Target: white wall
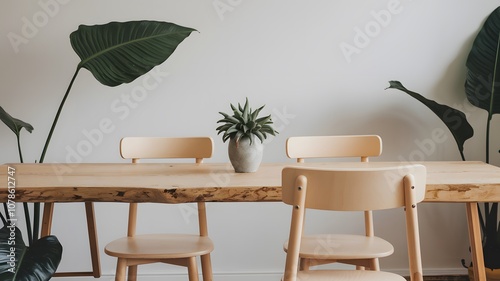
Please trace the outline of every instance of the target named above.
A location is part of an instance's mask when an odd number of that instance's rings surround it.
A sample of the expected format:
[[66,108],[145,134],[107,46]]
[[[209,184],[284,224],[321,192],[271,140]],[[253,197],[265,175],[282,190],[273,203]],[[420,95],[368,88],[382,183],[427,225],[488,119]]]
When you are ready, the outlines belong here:
[[[1,52],[0,105],[12,115],[32,124],[36,128],[32,134],[22,133],[25,162],[33,162],[38,159],[54,115],[79,60],[69,44],[69,34],[81,24],[101,24],[109,22],[148,19],[169,21],[199,30],[186,39],[170,59],[153,70],[159,82],[123,111],[123,96],[132,96],[144,81],[144,76],[127,85],[111,88],[101,85],[85,69],[79,74],[56,129],[45,162],[123,162],[117,151],[120,137],[133,135],[153,136],[208,135],[216,140],[213,162],[228,162],[225,144],[215,130],[220,111],[229,111],[229,103],[243,102],[246,96],[255,107],[266,104],[264,113],[273,115],[280,134],[266,144],[264,161],[285,161],[284,144],[287,137],[296,135],[361,134],[379,134],[384,140],[384,153],[378,160],[461,160],[451,133],[443,144],[432,141],[431,131],[447,129],[430,111],[399,90],[385,90],[389,80],[399,80],[408,88],[435,100],[464,110],[475,129],[475,137],[466,143],[467,160],[484,160],[483,149],[486,113],[470,106],[464,95],[465,60],[473,40],[483,21],[496,6],[496,1],[451,0],[429,1],[394,0],[282,1],[208,0],[80,1],[60,0],[10,1],[0,3],[0,48]],[[213,204],[208,207],[211,236],[217,245],[213,255],[214,273],[219,276],[261,276],[277,276],[285,264],[281,246],[287,232],[289,209],[279,203]],[[465,210],[463,206],[448,204],[423,204],[420,210],[423,262],[427,274],[466,273],[459,262],[463,257],[469,262]],[[57,204],[53,231],[65,247],[61,270],[83,270],[90,267],[88,257],[82,204]],[[402,223],[401,213],[385,212],[376,217],[381,224],[375,231],[396,244],[396,254],[382,261],[383,268],[405,273],[407,268],[403,233],[391,233],[392,225]],[[97,210],[100,247],[125,233],[126,205],[98,203]],[[166,206],[165,213],[150,205],[144,215],[151,224],[146,231],[176,230],[182,226],[195,230],[195,221],[188,211],[177,206]],[[18,162],[14,136],[6,126],[0,126],[0,162]],[[98,130],[100,121],[110,119],[114,127],[89,151],[74,154],[87,139],[84,133]],[[349,216],[332,219],[317,218],[315,227],[323,229],[355,228]],[[114,271],[115,259],[102,254],[102,271],[109,280]],[[183,269],[147,266],[142,274],[184,273]],[[349,45],[357,50],[348,56],[340,48]],[[490,162],[498,164],[500,159],[496,153]],[[12,38],[22,39],[14,44]]]

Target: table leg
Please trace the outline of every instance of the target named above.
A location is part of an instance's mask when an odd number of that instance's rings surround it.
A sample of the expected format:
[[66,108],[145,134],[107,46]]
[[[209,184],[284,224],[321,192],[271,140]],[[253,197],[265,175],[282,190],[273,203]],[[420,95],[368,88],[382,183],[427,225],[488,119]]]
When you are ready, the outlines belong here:
[[484,262],[483,252],[481,240],[481,233],[479,217],[478,206],[476,202],[467,202],[466,205],[467,216],[469,236],[474,273],[474,281],[486,281],[486,275],[485,271]]
[[[99,252],[97,234],[95,216],[94,207],[92,202],[85,202],[85,207],[87,220],[87,224],[90,248],[92,265],[92,272],[56,272],[53,277],[61,277],[86,276],[92,276],[95,278],[99,278],[101,275],[100,259]],[[51,234],[52,221],[54,210],[54,203],[50,202],[51,203],[44,203],[44,208],[42,220],[41,237],[47,236]]]
[[44,237],[50,235],[51,231],[53,213],[54,209],[54,203],[44,203],[44,207],[42,219],[41,237]]
[[96,223],[95,218],[95,214],[93,202],[85,202],[85,205],[87,221],[88,232],[90,248],[93,273],[95,278],[99,278],[101,275],[100,259],[99,252],[97,233]]

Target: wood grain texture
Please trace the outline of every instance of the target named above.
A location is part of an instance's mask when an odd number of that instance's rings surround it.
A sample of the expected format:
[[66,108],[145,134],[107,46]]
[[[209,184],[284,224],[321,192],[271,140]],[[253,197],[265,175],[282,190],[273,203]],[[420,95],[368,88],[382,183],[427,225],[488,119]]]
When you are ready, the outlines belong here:
[[[351,166],[381,166],[402,164],[397,162],[380,162],[358,163],[339,162],[319,163],[263,163],[256,173],[235,173],[229,163],[205,163],[196,165],[179,163],[88,163],[71,165],[67,164],[8,164],[0,166],[0,201],[5,202],[9,193],[8,182],[15,181],[15,202],[142,202],[177,203],[206,201],[207,202],[244,202],[281,201],[281,170],[286,166],[302,166],[328,168],[339,168]],[[425,202],[487,202],[500,201],[500,168],[482,162],[466,161],[447,162],[419,162],[427,167],[428,176]],[[8,167],[15,169],[14,177],[8,178]]]

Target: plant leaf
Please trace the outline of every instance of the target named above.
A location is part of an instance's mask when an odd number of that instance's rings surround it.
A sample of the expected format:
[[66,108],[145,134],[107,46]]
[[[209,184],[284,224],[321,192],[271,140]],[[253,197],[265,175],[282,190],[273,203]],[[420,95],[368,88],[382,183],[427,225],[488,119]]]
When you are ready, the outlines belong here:
[[259,131],[255,131],[254,134],[258,137],[261,142],[261,144],[264,140],[265,139],[267,138],[265,134],[264,134]]
[[151,70],[155,66],[161,64],[173,53],[179,44],[196,29],[180,26],[172,23],[153,21],[131,21],[129,22],[112,22],[102,25],[96,25],[90,26],[82,25],[70,35],[71,46],[81,59],[78,68],[85,68],[90,71],[99,82],[108,86],[115,86],[132,81]]
[[490,116],[496,113],[500,113],[500,99],[496,98],[490,106],[490,96],[495,97],[495,92],[500,91],[500,84],[493,81],[499,81],[500,75],[496,70],[499,60],[499,50],[498,46],[499,42],[500,24],[500,6],[489,15],[474,41],[466,61],[467,71],[465,85],[465,90],[467,98],[473,105],[488,111]]
[[246,103],[245,101],[244,107],[242,113],[242,115],[243,123],[247,123],[250,117],[249,114],[251,110],[249,107],[248,97],[247,99],[246,97]]
[[389,81],[390,85],[388,88],[397,89],[407,93],[407,94],[416,99],[425,105],[440,118],[450,131],[455,139],[459,150],[464,159],[463,155],[464,145],[465,141],[473,136],[474,132],[472,127],[467,120],[465,114],[462,112],[446,105],[440,104],[432,100],[430,100],[417,93],[411,91],[407,89],[398,81]]
[[[50,280],[59,265],[62,255],[62,247],[58,240],[55,236],[47,236],[35,241],[31,247],[27,247],[24,243],[21,233],[17,227],[11,232],[11,228],[4,226],[0,231],[0,280],[23,281],[39,280],[44,281]],[[12,233],[15,233],[15,240],[9,239]],[[11,264],[11,257],[14,257],[15,261]],[[11,266],[15,264],[15,269]],[[14,241],[15,244],[11,245]]]
[[0,106],[0,119],[17,135],[15,136],[19,136],[21,130],[24,128],[30,133],[34,130],[33,126],[21,120],[15,118],[10,115]]
[[[272,124],[272,119],[271,115],[267,115],[269,116],[262,117],[256,120],[257,123],[262,124]],[[268,123],[269,122],[271,123]]]

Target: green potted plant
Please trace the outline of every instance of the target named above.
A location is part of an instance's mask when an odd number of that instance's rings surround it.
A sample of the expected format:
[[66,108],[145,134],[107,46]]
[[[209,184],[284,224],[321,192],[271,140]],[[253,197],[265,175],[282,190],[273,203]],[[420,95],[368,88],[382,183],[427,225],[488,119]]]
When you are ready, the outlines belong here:
[[[467,72],[465,84],[466,97],[471,104],[487,111],[486,129],[485,162],[489,164],[490,148],[490,137],[491,121],[494,114],[500,113],[500,99],[495,95],[499,86],[500,72],[498,68],[500,57],[500,6],[489,15],[474,41],[466,62]],[[482,232],[483,251],[487,280],[500,280],[500,220],[498,216],[498,202],[484,203],[481,211],[480,207],[480,221]],[[424,104],[436,114],[446,125],[454,137],[463,160],[465,160],[464,151],[464,142],[473,136],[473,129],[468,122],[464,113],[448,106],[437,103],[407,89],[399,81],[390,81],[390,88],[401,90]],[[472,275],[471,263],[468,267],[462,259],[462,264],[469,269],[469,274]]]
[[[50,141],[66,100],[79,71],[83,68],[89,70],[98,81],[104,85],[115,86],[131,82],[146,73],[154,67],[164,62],[175,50],[179,44],[195,30],[191,28],[180,26],[172,23],[156,21],[132,21],[128,22],[111,22],[107,24],[90,26],[82,25],[70,35],[71,46],[81,59],[60,104],[49,132],[38,163],[43,163]],[[4,225],[0,232],[0,280],[49,280],[55,272],[61,259],[62,247],[56,237],[52,235],[38,239],[40,204],[34,202],[34,216],[32,228],[29,213],[25,211],[28,236],[28,246],[26,246],[18,228],[10,224],[10,214],[5,204],[5,216],[0,214],[0,218]],[[21,164],[23,160],[20,142],[20,133],[23,128],[31,132],[34,128],[29,124],[11,116],[0,106],[0,118],[16,135],[20,160]],[[14,264],[10,259],[10,253],[18,258]],[[15,240],[9,240],[14,232]],[[28,209],[25,203],[25,210]]]
[[[475,39],[466,61],[467,72],[465,84],[465,92],[468,100],[471,104],[488,112],[486,124],[485,162],[490,163],[490,127],[492,118],[494,114],[500,113],[500,99],[495,95],[500,90],[500,86],[497,82],[500,78],[500,63],[500,6],[488,16]],[[488,280],[500,280],[500,220],[498,216],[498,202],[484,203],[482,211],[480,209],[480,219],[482,234],[484,262],[486,269],[486,276]],[[403,91],[423,103],[437,115],[447,126],[454,137],[459,149],[462,159],[465,160],[463,143],[468,139],[472,137],[474,133],[463,112],[445,105],[439,104],[407,89],[399,81],[390,81],[389,87]],[[471,265],[467,266],[462,259],[462,264],[469,269],[469,275],[472,275]]]
[[272,126],[273,122],[270,115],[259,118],[259,114],[264,107],[264,105],[255,110],[251,109],[247,97],[243,107],[238,102],[238,106],[230,105],[233,112],[232,116],[223,112],[218,112],[224,117],[216,122],[223,124],[216,128],[219,134],[223,133],[222,138],[224,143],[229,139],[228,152],[231,163],[236,172],[255,172],[261,163],[263,151],[263,142],[269,134],[274,136],[279,133]]
[[[486,129],[485,160],[488,164],[490,161],[490,144],[491,122],[494,114],[500,113],[500,99],[497,94],[500,90],[500,73],[499,69],[500,51],[500,7],[497,7],[487,18],[475,39],[466,61],[467,72],[465,84],[465,90],[467,98],[471,104],[487,111]],[[483,213],[481,217],[481,222],[483,238],[483,249],[487,278],[494,280],[500,280],[500,220],[498,216],[498,202],[484,204]]]
[[[28,237],[25,244],[21,231],[17,227],[18,222],[15,204],[16,199],[14,193],[9,193],[8,197],[9,201],[4,203],[4,207],[5,217],[0,211],[0,216],[3,226],[0,230],[0,280],[48,280],[56,270],[61,260],[63,248],[56,236],[51,235],[38,239],[37,235],[38,231],[38,213],[35,213],[35,221],[32,229],[31,226],[30,214],[27,202],[23,204]],[[0,119],[13,131],[16,136],[19,157],[22,164],[23,160],[20,138],[22,128],[31,133],[34,129],[32,125],[9,115],[1,106],[0,108]],[[15,171],[6,171],[12,179],[7,182],[15,183]]]

